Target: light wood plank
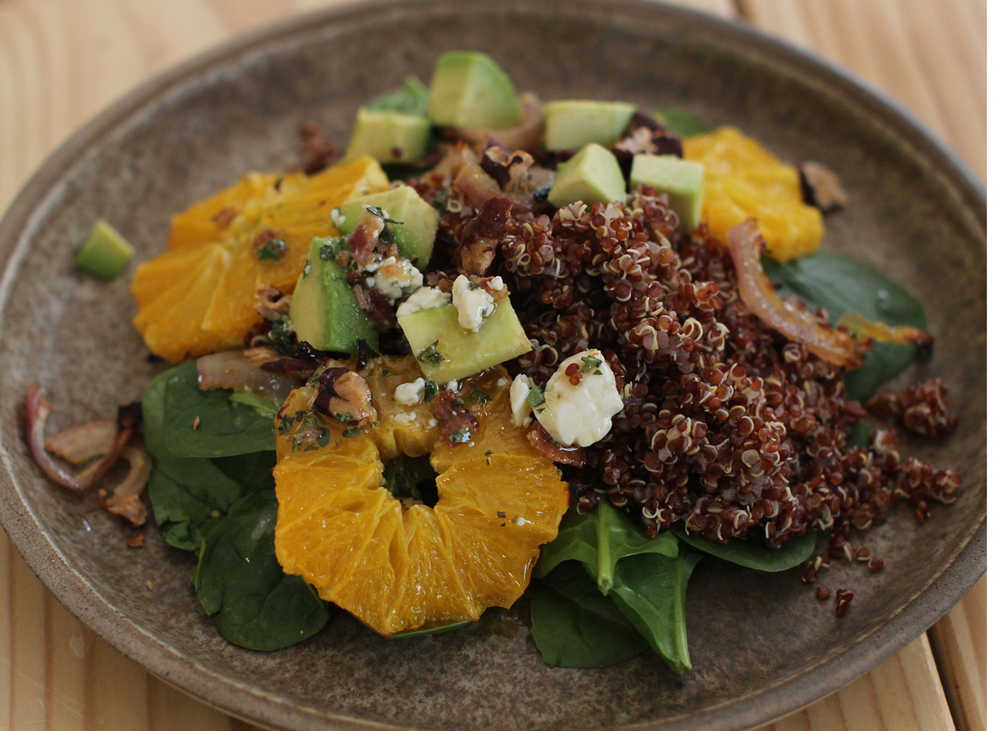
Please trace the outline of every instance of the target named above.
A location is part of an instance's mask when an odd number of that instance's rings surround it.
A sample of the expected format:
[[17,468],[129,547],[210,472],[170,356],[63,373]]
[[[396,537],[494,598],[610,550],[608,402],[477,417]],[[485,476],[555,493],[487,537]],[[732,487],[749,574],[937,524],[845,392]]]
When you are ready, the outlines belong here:
[[966,731],[984,731],[986,727],[986,703],[987,649],[985,638],[987,603],[986,579],[984,576],[955,608],[930,630],[930,639],[948,698],[958,726]]

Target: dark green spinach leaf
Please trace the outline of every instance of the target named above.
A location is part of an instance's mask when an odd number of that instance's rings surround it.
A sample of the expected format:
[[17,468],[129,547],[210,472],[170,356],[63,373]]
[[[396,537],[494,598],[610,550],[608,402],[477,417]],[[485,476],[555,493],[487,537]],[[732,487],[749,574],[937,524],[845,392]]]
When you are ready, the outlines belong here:
[[668,107],[660,107],[653,110],[653,114],[674,134],[683,138],[693,136],[707,132],[711,129],[700,119],[684,110]]
[[429,104],[429,92],[425,84],[418,78],[414,76],[406,78],[401,88],[388,92],[377,97],[365,106],[369,110],[384,111],[417,116],[426,116]]
[[196,593],[206,612],[214,617],[215,626],[222,636],[236,645],[253,650],[275,650],[293,645],[314,635],[326,625],[329,617],[329,608],[301,577],[284,574],[275,556],[273,544],[277,505],[274,495],[266,492],[252,492],[232,506],[228,515],[215,524],[204,540],[193,579]]
[[613,601],[600,593],[593,581],[580,564],[569,562],[558,567],[543,581],[537,581],[532,585],[531,614],[531,631],[532,637],[545,662],[552,666],[581,668],[604,667],[629,659],[647,650],[648,644],[616,607]]
[[814,552],[817,538],[815,532],[793,538],[779,549],[769,548],[761,543],[745,540],[733,540],[723,546],[708,540],[699,535],[687,535],[682,527],[674,529],[674,534],[681,540],[697,550],[728,562],[763,572],[779,572],[798,566],[808,559]]
[[[902,287],[866,265],[828,251],[821,252],[782,264],[765,257],[762,263],[770,279],[783,285],[781,293],[797,296],[814,307],[824,307],[828,312],[831,323],[836,323],[844,313],[856,313],[871,320],[884,322],[889,325],[906,325],[922,329],[927,329],[927,317],[922,305]],[[858,370],[847,373],[845,378],[848,395],[857,400],[866,401],[880,386],[900,373],[916,358],[917,350],[914,345],[876,342],[866,356],[864,365]]]
[[144,436],[147,448],[154,456],[194,457],[211,458],[273,450],[275,446],[273,421],[258,414],[257,410],[247,405],[235,403],[230,399],[230,391],[219,389],[203,391],[198,388],[196,361],[191,360],[166,370],[152,380],[145,390],[142,400]]
[[601,592],[607,595],[614,583],[616,565],[622,559],[644,553],[656,553],[672,558],[678,555],[677,541],[670,533],[664,533],[652,540],[623,512],[603,499],[594,511],[582,514],[572,509],[564,519],[556,539],[543,547],[540,559],[535,569],[535,576],[544,577],[562,562],[573,560],[580,561],[594,577]]
[[682,550],[677,558],[672,559],[656,554],[646,554],[634,556],[619,564],[616,574],[615,583],[610,595],[615,605],[657,652],[678,674],[692,668],[687,642],[685,605],[687,585],[694,568],[701,556],[697,552]]
[[230,400],[236,403],[247,405],[255,409],[261,416],[272,420],[276,417],[281,404],[273,398],[265,396],[254,392],[242,390],[231,391]]

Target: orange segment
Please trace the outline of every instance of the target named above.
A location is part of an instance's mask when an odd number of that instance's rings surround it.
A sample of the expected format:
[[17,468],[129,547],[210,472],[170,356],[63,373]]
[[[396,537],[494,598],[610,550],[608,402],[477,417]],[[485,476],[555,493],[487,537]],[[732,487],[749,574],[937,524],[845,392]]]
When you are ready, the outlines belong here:
[[[153,353],[172,360],[241,345],[245,335],[259,319],[254,307],[257,288],[268,284],[290,293],[304,266],[312,238],[337,234],[329,219],[331,209],[363,191],[379,191],[388,187],[389,182],[377,162],[367,157],[329,168],[316,176],[253,173],[174,217],[168,241],[168,251],[140,266],[131,287],[139,312],[135,322]],[[199,289],[197,306],[184,306],[181,301],[188,298],[187,284],[200,269],[212,267],[213,289],[207,296]],[[279,261],[259,258],[260,237],[270,237],[269,229],[285,239],[286,249]],[[213,252],[221,246],[228,256],[220,272]],[[166,312],[174,319],[165,322]],[[159,307],[151,306],[162,299]]]
[[825,230],[819,210],[803,202],[798,173],[795,167],[784,163],[754,140],[733,127],[723,127],[708,133],[684,140],[684,157],[705,164],[705,191],[703,215],[712,234],[724,241],[729,229],[749,218],[756,218],[770,254],[782,262],[812,253],[819,248]]
[[[283,406],[278,422],[278,464],[274,472],[280,509],[275,536],[277,557],[286,572],[303,576],[324,599],[335,602],[384,635],[478,618],[488,606],[509,607],[525,590],[541,544],[554,538],[568,503],[568,488],[554,465],[529,447],[524,429],[513,425],[506,391],[510,379],[501,367],[463,383],[459,394],[475,411],[480,424],[474,443],[454,446],[438,430],[385,424],[402,412],[392,396],[396,384],[418,377],[418,366],[411,357],[375,359],[366,371],[379,419],[375,427],[346,438],[343,425],[314,414],[331,433],[327,445],[311,451],[294,451],[291,446],[297,427],[281,420],[306,412],[316,392],[308,387],[294,391]],[[432,508],[419,503],[405,506],[381,485],[382,462],[404,452],[401,442],[415,448],[421,442],[438,470],[438,501]],[[430,406],[418,403],[413,409],[423,414]]]

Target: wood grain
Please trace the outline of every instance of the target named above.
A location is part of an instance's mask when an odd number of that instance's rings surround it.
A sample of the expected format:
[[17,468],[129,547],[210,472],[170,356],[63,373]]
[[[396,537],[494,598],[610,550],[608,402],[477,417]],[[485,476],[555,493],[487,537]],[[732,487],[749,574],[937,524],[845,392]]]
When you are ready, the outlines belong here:
[[[0,0],[0,110],[0,211],[54,146],[108,103],[150,75],[229,36],[295,13],[329,4],[323,0],[174,0],[168,3],[127,0]],[[836,62],[901,103],[947,142],[980,178],[985,178],[986,95],[985,90],[985,0],[924,0],[918,5],[906,0],[826,0],[822,3],[793,0],[689,0],[683,4],[728,16],[741,15],[745,20]],[[8,593],[0,602],[0,729],[247,729],[248,725],[219,712],[161,682],[102,641],[63,608],[37,580],[0,529],[0,584]],[[764,728],[780,731],[815,729],[953,729],[946,694],[960,729],[985,729],[985,578],[949,615],[924,636],[848,687]]]

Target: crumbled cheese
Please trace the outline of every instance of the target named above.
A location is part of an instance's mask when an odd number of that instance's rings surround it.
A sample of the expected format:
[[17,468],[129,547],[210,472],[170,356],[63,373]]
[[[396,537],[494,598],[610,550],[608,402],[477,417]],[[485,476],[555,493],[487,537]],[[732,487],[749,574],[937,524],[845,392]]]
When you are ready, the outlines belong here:
[[437,426],[438,422],[436,418],[431,418],[428,422],[428,426],[432,428]]
[[522,427],[526,426],[531,423],[532,411],[527,399],[532,383],[532,382],[525,374],[519,374],[514,379],[510,387],[509,394],[513,419],[515,424]]
[[418,404],[423,399],[425,382],[424,378],[417,378],[416,380],[398,385],[394,391],[394,398],[397,403],[410,406]]
[[494,312],[496,306],[493,297],[481,287],[473,285],[465,275],[459,275],[454,281],[452,291],[453,301],[458,313],[458,321],[460,326],[467,330],[478,332],[481,328],[486,318]]
[[496,383],[497,387],[502,388],[508,385],[508,380],[505,378],[502,377],[497,379]]
[[[589,446],[604,437],[611,429],[613,416],[623,409],[623,402],[618,392],[614,374],[598,350],[591,349],[566,358],[549,380],[545,389],[545,403],[535,408],[535,416],[552,437],[564,445]],[[581,379],[578,385],[573,384],[566,372],[568,367],[575,363],[581,367]]]
[[375,286],[383,294],[392,301],[402,298],[405,292],[416,290],[423,285],[423,274],[414,266],[410,260],[403,258],[397,261],[396,257],[387,257],[375,274]]
[[[365,265],[360,268],[360,271],[366,273],[375,273],[383,265],[384,261],[383,256],[377,253],[373,253],[371,257]],[[396,259],[392,256],[393,261]]]
[[393,418],[397,421],[404,423],[408,423],[413,422],[416,418],[416,413],[412,411],[407,411],[395,414]]
[[440,307],[449,304],[451,300],[450,296],[441,290],[434,287],[427,287],[425,286],[418,289],[405,300],[399,307],[397,311],[397,318],[406,315],[422,310]]
[[450,380],[446,385],[446,389],[457,393],[459,389],[457,380]]
[[346,217],[338,206],[331,210],[330,216],[331,224],[339,230],[343,227],[346,222]]
[[498,276],[495,276],[487,282],[487,286],[492,289],[496,291],[501,291],[504,287],[504,283],[502,277]]

